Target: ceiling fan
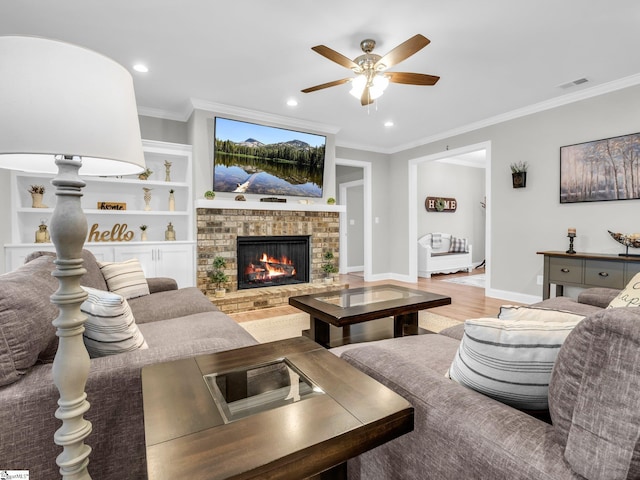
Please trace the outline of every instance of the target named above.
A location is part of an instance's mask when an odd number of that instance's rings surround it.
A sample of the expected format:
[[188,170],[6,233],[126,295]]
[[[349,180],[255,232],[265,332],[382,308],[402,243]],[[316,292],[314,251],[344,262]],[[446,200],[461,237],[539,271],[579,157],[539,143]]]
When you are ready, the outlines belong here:
[[372,53],[376,43],[373,39],[365,39],[360,44],[363,54],[352,60],[330,48],[323,45],[312,47],[314,51],[334,62],[351,70],[356,73],[356,77],[342,79],[303,89],[302,92],[309,93],[323,89],[352,82],[352,89],[350,93],[360,99],[363,106],[370,104],[383,93],[389,82],[402,84],[417,85],[435,85],[440,77],[426,74],[402,72],[386,72],[387,69],[406,59],[428,45],[431,41],[422,35],[417,34],[399,45],[383,56]]

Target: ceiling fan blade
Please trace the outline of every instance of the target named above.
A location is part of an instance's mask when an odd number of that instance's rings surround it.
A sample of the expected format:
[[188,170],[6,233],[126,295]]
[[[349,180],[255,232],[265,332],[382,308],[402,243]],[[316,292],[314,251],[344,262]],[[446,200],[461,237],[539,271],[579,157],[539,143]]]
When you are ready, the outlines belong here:
[[350,78],[346,78],[344,79],[338,80],[318,85],[301,90],[301,92],[305,93],[309,93],[323,89],[344,84],[350,81],[352,79]]
[[347,57],[341,54],[330,48],[323,45],[319,45],[311,48],[312,50],[323,56],[328,59],[346,68],[358,71],[361,69],[357,64]]
[[373,68],[377,69],[382,66],[386,69],[406,59],[428,45],[431,41],[419,33],[396,47],[377,61]]
[[361,97],[361,105],[364,106],[368,105],[373,103],[374,101],[371,97],[369,89],[369,86],[366,86],[363,91]]
[[441,77],[436,76],[424,74],[403,72],[386,72],[384,75],[389,78],[389,81],[394,83],[416,85],[435,85]]

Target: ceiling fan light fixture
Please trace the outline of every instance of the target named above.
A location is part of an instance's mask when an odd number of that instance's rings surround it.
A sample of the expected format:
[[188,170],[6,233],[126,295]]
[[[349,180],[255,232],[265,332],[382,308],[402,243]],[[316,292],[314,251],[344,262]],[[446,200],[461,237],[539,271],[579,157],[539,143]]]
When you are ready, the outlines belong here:
[[[381,74],[376,74],[373,78],[369,90],[369,95],[372,100],[380,97],[383,94],[389,83],[389,79],[385,76]],[[354,78],[351,82],[352,87],[349,93],[356,98],[360,99],[364,90],[367,85],[367,76],[363,73]]]

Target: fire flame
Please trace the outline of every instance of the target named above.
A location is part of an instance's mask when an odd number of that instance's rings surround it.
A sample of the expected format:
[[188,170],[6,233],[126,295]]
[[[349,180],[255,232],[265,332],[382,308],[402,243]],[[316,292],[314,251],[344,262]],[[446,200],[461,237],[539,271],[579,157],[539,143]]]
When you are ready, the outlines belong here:
[[254,279],[267,280],[283,276],[295,276],[296,272],[295,267],[289,267],[287,268],[283,267],[293,265],[293,262],[285,256],[278,258],[269,256],[263,252],[258,265],[251,263],[245,268],[245,275],[251,275]]

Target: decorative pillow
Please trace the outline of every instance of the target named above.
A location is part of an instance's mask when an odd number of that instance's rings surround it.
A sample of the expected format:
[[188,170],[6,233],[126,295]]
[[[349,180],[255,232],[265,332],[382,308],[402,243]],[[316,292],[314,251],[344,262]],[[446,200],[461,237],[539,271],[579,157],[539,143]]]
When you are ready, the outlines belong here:
[[492,318],[466,320],[464,334],[459,348],[449,370],[449,377],[461,384],[504,403],[523,410],[546,410],[548,406],[548,385],[556,357],[566,337],[580,320],[570,321],[505,320]]
[[123,262],[98,262],[103,275],[110,291],[121,295],[127,299],[138,297],[150,294],[148,284],[141,266],[137,259],[131,259]]
[[458,238],[452,236],[449,251],[451,253],[463,253],[468,251],[467,238]]
[[522,306],[502,305],[497,318],[507,320],[520,320],[543,321],[561,321],[578,322],[584,318],[584,315],[580,315],[569,311],[532,306]]
[[640,272],[632,278],[626,286],[609,304],[606,308],[631,307],[636,307],[640,305]]
[[116,293],[98,290],[87,287],[83,287],[88,294],[88,298],[81,305],[81,311],[87,315],[87,319],[85,323],[84,342],[91,358],[121,353],[138,349],[144,349],[149,348],[135,322],[133,315],[126,299]]
[[442,234],[440,233],[433,233],[432,236],[432,243],[431,245],[433,249],[440,249],[442,246]]

